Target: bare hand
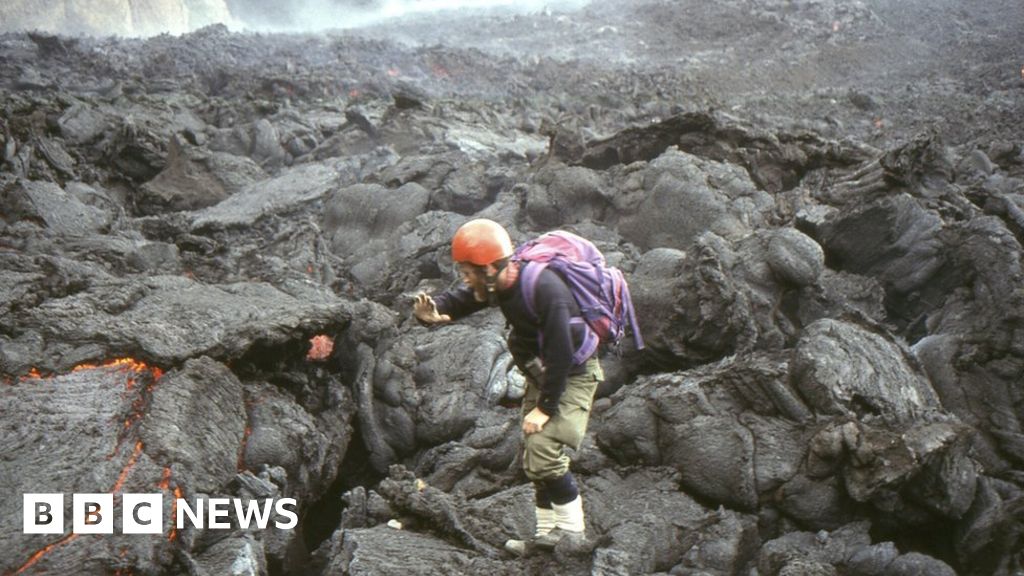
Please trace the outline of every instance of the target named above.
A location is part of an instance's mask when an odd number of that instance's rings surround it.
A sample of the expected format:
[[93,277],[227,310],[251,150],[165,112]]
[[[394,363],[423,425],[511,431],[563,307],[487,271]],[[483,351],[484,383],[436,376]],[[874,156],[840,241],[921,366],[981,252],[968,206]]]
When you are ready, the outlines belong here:
[[523,421],[522,428],[523,432],[527,435],[540,432],[545,424],[549,421],[550,417],[538,408],[533,408],[525,417]]
[[420,292],[414,296],[414,315],[421,321],[428,324],[433,324],[451,321],[451,317],[446,314],[439,314],[435,301],[426,293]]

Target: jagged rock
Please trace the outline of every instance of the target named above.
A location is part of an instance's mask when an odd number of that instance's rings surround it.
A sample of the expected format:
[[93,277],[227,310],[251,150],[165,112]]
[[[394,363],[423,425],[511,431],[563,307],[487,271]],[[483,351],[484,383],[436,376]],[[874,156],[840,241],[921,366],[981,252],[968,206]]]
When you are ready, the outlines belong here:
[[802,396],[817,413],[835,415],[841,414],[867,420],[877,417],[888,423],[907,423],[940,409],[939,399],[907,349],[883,335],[874,333],[852,324],[822,319],[807,327],[795,348],[792,368],[793,383]]
[[892,542],[884,542],[863,548],[853,553],[849,559],[848,566],[851,573],[861,576],[881,576],[887,573],[887,569],[899,556],[899,552]]
[[609,139],[591,143],[583,149],[571,150],[556,150],[555,155],[568,161],[578,162],[593,168],[607,168],[615,164],[628,164],[639,161],[650,161],[678,142],[689,133],[706,131],[712,128],[714,121],[708,115],[691,113],[678,115],[640,129],[627,129]]
[[149,411],[142,421],[139,433],[140,438],[154,456],[161,462],[175,463],[173,473],[180,486],[194,492],[211,493],[225,489],[228,482],[233,479],[244,450],[245,432],[247,424],[246,408],[242,398],[242,383],[224,366],[207,358],[187,361],[182,370],[168,373],[154,389]]
[[169,141],[167,163],[162,172],[141,187],[136,198],[139,214],[156,214],[167,211],[198,210],[218,203],[234,193],[264,178],[265,174],[259,167],[246,159],[225,154],[200,155],[179,137],[175,136]]
[[958,559],[962,564],[976,566],[979,573],[991,573],[1010,572],[1021,557],[1018,541],[1022,533],[1019,525],[1014,518],[1020,514],[1021,504],[1019,493],[1015,486],[1007,485],[991,478],[980,477],[974,501],[954,535],[954,548]]
[[484,161],[493,161],[497,159],[509,159],[522,161],[541,156],[545,149],[545,141],[534,135],[511,130],[500,133],[482,129],[470,123],[456,123],[446,129],[442,136],[444,144],[450,148],[458,150],[474,159]]
[[102,232],[111,224],[112,213],[84,204],[56,184],[23,180],[14,185],[0,189],[0,202],[4,204],[3,219],[10,224],[23,220],[48,228],[53,233],[60,236],[83,236]]
[[[18,492],[54,481],[52,490],[127,490],[212,497],[298,497],[299,530],[186,530],[172,535],[61,542],[21,573],[226,573],[235,568],[255,573],[678,574],[1010,574],[1021,562],[1021,484],[1024,447],[1019,381],[1024,362],[1020,252],[1024,232],[1018,86],[1013,61],[1018,13],[1003,0],[956,12],[950,3],[743,2],[730,0],[694,7],[656,0],[627,8],[614,3],[495,16],[427,13],[332,35],[236,33],[218,24],[178,38],[68,37],[39,33],[0,34],[0,213],[0,402],[5,404],[4,514],[17,518]],[[550,228],[570,226],[596,243],[628,276],[649,348],[607,355],[608,378],[572,467],[583,491],[593,541],[522,560],[503,555],[502,542],[532,529],[532,489],[520,470],[516,372],[502,346],[502,321],[493,312],[430,331],[409,320],[409,296],[454,285],[448,242],[459,223],[480,215],[502,221],[518,243]],[[32,8],[32,18],[144,30],[151,15],[191,28],[218,18],[218,0],[163,0],[85,14],[70,0]],[[136,374],[133,385],[77,364],[136,354],[168,371],[162,380]],[[5,572],[17,571],[49,539],[0,530]],[[935,64],[939,27],[955,23],[964,65]],[[269,25],[299,24],[304,7],[258,0]],[[334,337],[333,352],[321,361],[307,358],[312,335]],[[253,25],[254,0],[231,0],[234,16]],[[1,27],[26,14],[26,3],[0,6]],[[37,447],[52,449],[61,465],[35,459]],[[394,462],[416,471],[379,480]],[[34,368],[55,380],[21,380]],[[225,200],[196,210],[212,194]],[[27,202],[42,190],[45,207]],[[319,550],[307,566],[305,545]],[[202,409],[212,398],[223,414]]]
[[301,495],[304,500],[320,497],[335,479],[340,464],[347,450],[352,432],[353,406],[350,401],[330,413],[332,421],[329,426],[324,425],[277,388],[269,385],[249,385],[245,391],[247,414],[246,426],[250,430],[237,460],[249,470],[260,470],[266,467],[280,466],[287,474],[289,495]]
[[458,439],[472,430],[478,419],[478,410],[489,409],[504,396],[505,384],[510,367],[507,349],[501,336],[491,328],[473,328],[466,326],[453,326],[440,330],[418,330],[390,344],[386,352],[376,359],[367,351],[360,355],[362,364],[357,398],[363,408],[359,414],[363,425],[363,436],[374,456],[375,467],[382,472],[400,456]]
[[497,195],[505,188],[511,186],[514,177],[507,170],[488,168],[487,163],[470,163],[466,165],[458,164],[453,172],[446,176],[442,187],[431,195],[431,204],[440,209],[465,214],[472,214],[484,209],[496,200]]
[[782,280],[800,286],[808,286],[817,284],[818,279],[824,270],[824,254],[821,246],[809,237],[794,229],[784,228],[776,232],[769,242],[766,260],[773,272]]
[[496,557],[497,539],[496,526],[484,519],[479,521],[467,514],[461,505],[463,500],[461,495],[451,495],[429,485],[399,465],[390,467],[389,477],[380,483],[381,494],[389,501],[396,510],[419,519],[438,534],[449,538],[467,548],[485,556]]
[[888,567],[886,574],[890,574],[893,576],[955,576],[956,572],[946,563],[926,555],[914,552],[909,552],[898,557]]
[[[756,508],[759,492],[771,490],[797,472],[799,460],[795,447],[807,441],[800,429],[771,418],[799,416],[807,410],[785,382],[786,365],[768,356],[749,362],[725,362],[709,368],[645,380],[612,396],[613,405],[594,426],[599,444],[622,462],[632,462],[639,457],[642,462],[675,466],[681,472],[683,485],[712,500],[747,509]],[[747,409],[753,414],[736,416]],[[760,419],[752,413],[770,417]]]
[[864,522],[849,524],[831,532],[821,531],[817,533],[803,532],[793,532],[768,542],[762,547],[757,562],[758,572],[764,574],[798,574],[797,566],[806,566],[810,573],[821,574],[836,574],[836,567],[843,567],[852,554],[872,544],[868,532],[869,524]]
[[481,415],[472,428],[461,440],[448,442],[426,450],[418,460],[415,473],[430,484],[448,492],[458,491],[472,498],[493,493],[503,478],[509,475],[518,475],[518,470],[512,468],[518,465],[518,457],[521,450],[521,439],[518,433],[519,415],[518,411],[490,410]]
[[580,167],[569,167],[549,164],[538,172],[526,194],[525,210],[528,217],[541,228],[549,228],[575,223],[581,220],[604,220],[606,213],[611,206],[611,194],[601,176],[595,171]]
[[461,548],[431,535],[407,530],[398,530],[385,526],[379,526],[372,528],[347,530],[341,533],[338,553],[332,557],[325,568],[326,572],[368,576],[387,575],[427,574],[440,572],[504,574],[511,574],[496,561],[476,558]]
[[225,538],[216,542],[205,551],[190,559],[189,564],[190,572],[204,576],[212,576],[220,574],[244,574],[256,576],[264,576],[268,574],[267,561],[262,547],[256,538],[246,535]]
[[106,107],[95,107],[81,102],[77,102],[68,108],[58,120],[58,124],[61,130],[61,134],[65,140],[77,144],[89,144],[99,138],[113,126],[113,119],[109,116],[113,111]]
[[131,250],[126,257],[126,262],[139,271],[154,274],[172,274],[181,272],[180,252],[177,245],[159,242],[148,242]]
[[801,326],[809,326],[819,319],[841,317],[848,315],[865,318],[873,322],[882,323],[886,317],[884,288],[873,278],[844,272],[837,272],[826,267],[820,275],[816,284],[802,288],[794,297],[799,301],[797,320]]
[[208,286],[182,277],[158,276],[149,279],[94,286],[107,296],[99,302],[89,290],[58,299],[53,299],[32,310],[18,311],[19,322],[36,328],[47,339],[48,345],[37,365],[49,369],[68,369],[75,363],[96,358],[82,357],[73,350],[79,348],[104,357],[126,352],[140,353],[160,365],[169,366],[189,358],[208,354],[224,358],[240,356],[256,342],[282,342],[300,333],[306,334],[320,326],[345,324],[346,304],[320,292],[306,288],[299,299],[265,284],[239,284],[220,287]]
[[923,296],[944,288],[942,283],[933,281],[933,277],[945,263],[943,244],[938,236],[942,221],[934,214],[924,210],[906,195],[900,195],[844,213],[839,213],[824,226],[820,242],[838,269],[879,278],[890,297],[906,297],[917,291]]
[[[844,437],[845,448],[849,453],[849,463],[844,468],[845,489],[854,500],[864,502],[876,497],[906,481],[919,472],[926,461],[936,459],[948,452],[958,439],[956,428],[946,423],[917,426],[900,434],[883,429],[859,428],[854,435]],[[957,488],[963,484],[954,476],[945,479]],[[920,499],[928,500],[931,495],[921,494]],[[973,491],[973,486],[966,486],[968,490]]]
[[[801,260],[792,259],[783,264],[781,255],[775,258],[777,273],[772,267],[772,245],[781,242],[780,236],[800,237],[799,232],[794,232],[755,233],[733,243],[711,233],[702,234],[686,253],[664,248],[649,251],[641,257],[631,277],[633,298],[638,310],[646,343],[668,363],[706,362],[742,350],[782,348],[801,327],[794,322],[800,318],[803,303],[787,295],[793,287],[793,274],[800,274],[808,282],[821,264],[820,257],[812,247],[801,256]],[[799,240],[809,246],[813,243],[808,237]]]
[[411,220],[426,211],[430,194],[427,190],[414,182],[393,190],[374,185],[358,185],[338,190],[325,199],[324,229],[331,240],[334,252],[351,261],[351,273],[359,283],[368,286],[375,286],[381,283],[387,275],[390,262],[390,246],[398,240],[394,237],[400,225]]
[[942,194],[947,190],[949,184],[953,179],[952,174],[953,170],[952,161],[941,138],[935,134],[919,134],[908,144],[889,151],[879,159],[887,180],[910,189],[913,193],[926,196]]
[[709,231],[731,240],[736,240],[748,233],[752,228],[764,222],[765,214],[772,204],[769,196],[756,188],[744,171],[730,165],[711,161],[676,150],[669,150],[651,162],[647,168],[633,178],[622,199],[616,206],[622,213],[619,217],[619,230],[623,237],[643,249],[662,247],[688,249],[690,244],[702,232]]
[[854,520],[854,506],[839,478],[812,479],[802,475],[797,475],[788,480],[778,491],[779,507],[784,514],[810,530],[834,530]]
[[279,213],[300,208],[304,205],[321,199],[339,182],[339,171],[333,168],[316,164],[293,168],[272,179],[256,182],[215,205],[193,213],[193,229],[198,230],[246,226],[250,226],[262,217],[275,213]]
[[607,533],[595,555],[595,564],[608,574],[652,573],[666,570],[680,564],[694,571],[700,569],[730,571],[742,566],[752,555],[754,546],[752,518],[733,513],[709,511],[690,498],[674,489],[679,479],[675,470],[653,468],[625,475],[609,470],[602,471],[585,486],[584,501],[593,533]]
[[[5,414],[27,416],[33,424],[5,427],[0,434],[7,456],[23,464],[0,469],[0,508],[19,518],[24,494],[46,492],[65,495],[64,534],[70,535],[72,493],[163,492],[166,503],[170,492],[156,488],[170,462],[144,443],[139,433],[139,420],[151,414],[150,393],[163,384],[148,367],[127,362],[46,377],[28,377],[0,387],[0,406]],[[21,522],[9,522],[0,531],[0,544],[6,552],[0,564],[4,572],[14,573],[23,567],[30,572],[111,571],[126,565],[157,571],[169,550],[166,534],[111,534],[96,542],[58,534],[23,534]],[[110,513],[120,517],[120,503]],[[60,541],[47,552],[42,549]]]
[[39,151],[43,157],[58,174],[62,178],[73,178],[76,176],[74,160],[57,140],[42,138],[37,141]]
[[[383,169],[378,176],[382,184],[390,188],[396,188],[410,182],[416,182],[437,196],[431,200],[437,201],[440,209],[463,212],[455,206],[461,204],[450,191],[438,190],[450,175],[461,169],[470,175],[467,180],[473,181],[473,176],[483,168],[471,162],[466,156],[457,152],[449,152],[442,155],[433,154],[404,156],[393,165]],[[477,209],[482,208],[486,205],[479,189],[465,190],[473,204],[481,204]]]

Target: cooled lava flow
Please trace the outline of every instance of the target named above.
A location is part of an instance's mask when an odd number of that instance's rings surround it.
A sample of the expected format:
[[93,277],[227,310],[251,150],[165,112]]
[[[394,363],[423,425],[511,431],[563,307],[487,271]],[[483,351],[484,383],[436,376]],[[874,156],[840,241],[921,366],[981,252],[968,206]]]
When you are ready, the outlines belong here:
[[[153,388],[163,375],[163,370],[131,358],[119,358],[101,363],[84,363],[76,366],[70,371],[78,373],[95,370],[117,370],[125,373],[125,395],[135,393],[135,398],[131,400],[129,413],[123,420],[119,419],[114,424],[121,427],[117,435],[117,441],[107,458],[112,459],[121,452],[121,445],[130,432],[143,416]],[[144,447],[140,440],[136,440],[132,450],[112,485],[105,491],[115,495],[115,500],[119,500],[121,490],[143,451]],[[34,552],[21,566],[9,574],[22,574],[55,549],[76,540],[80,534],[70,533]],[[51,379],[53,375],[45,376],[35,369],[31,369],[28,374],[20,378],[19,382],[29,384],[32,380]],[[168,468],[162,481],[160,487],[169,489],[170,481],[170,469]],[[169,537],[172,541],[176,535],[173,530]],[[173,493],[180,494],[180,489],[176,487]],[[143,383],[143,387],[138,387],[139,382]]]

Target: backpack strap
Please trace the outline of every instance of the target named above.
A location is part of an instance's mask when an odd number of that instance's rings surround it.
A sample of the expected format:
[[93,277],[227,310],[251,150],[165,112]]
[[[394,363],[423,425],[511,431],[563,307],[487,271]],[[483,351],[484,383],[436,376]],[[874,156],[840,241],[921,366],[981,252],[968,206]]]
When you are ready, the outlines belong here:
[[644,342],[640,332],[628,285],[624,281],[622,285],[623,294],[622,294],[625,311],[633,336],[636,349],[641,350],[645,348]]
[[[548,262],[521,261],[520,276],[521,287],[525,306],[533,321],[538,321],[539,317],[536,311],[536,305],[535,301],[536,289],[540,274],[547,268]],[[577,316],[570,319],[570,325],[582,325],[584,330],[584,339],[580,346],[573,354],[572,362],[575,367],[581,365],[595,353],[600,343],[598,336],[582,317]],[[543,331],[537,333],[539,346],[543,347]]]
[[536,287],[541,273],[547,266],[547,262],[541,262],[521,261],[520,276],[521,274],[521,289],[523,293],[525,306],[532,319],[535,321],[539,319],[536,311],[535,302],[535,297]]

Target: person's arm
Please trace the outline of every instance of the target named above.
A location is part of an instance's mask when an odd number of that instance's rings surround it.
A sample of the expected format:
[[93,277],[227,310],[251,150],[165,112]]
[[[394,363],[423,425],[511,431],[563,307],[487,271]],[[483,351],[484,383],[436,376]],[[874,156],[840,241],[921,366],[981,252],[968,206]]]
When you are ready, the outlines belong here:
[[416,294],[414,302],[414,315],[423,325],[431,325],[448,322],[461,318],[486,307],[486,303],[477,302],[471,289],[465,286],[441,293],[433,297],[423,292]]

